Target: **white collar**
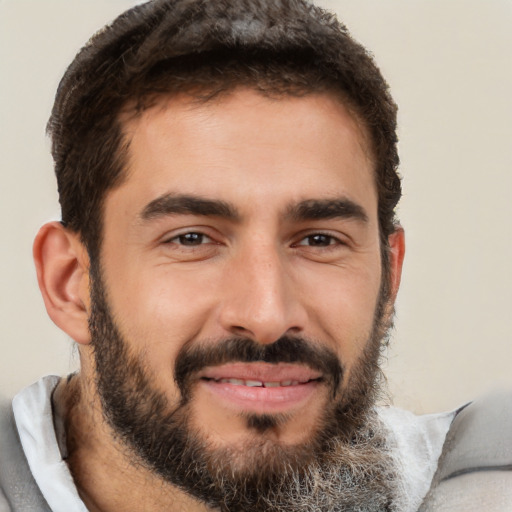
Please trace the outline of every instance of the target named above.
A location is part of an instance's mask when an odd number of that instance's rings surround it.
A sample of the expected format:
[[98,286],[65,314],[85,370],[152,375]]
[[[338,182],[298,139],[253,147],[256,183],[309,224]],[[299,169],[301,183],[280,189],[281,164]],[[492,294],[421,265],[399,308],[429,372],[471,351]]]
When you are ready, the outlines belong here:
[[47,376],[18,393],[13,400],[13,411],[21,443],[32,474],[44,497],[53,512],[88,512],[79,496],[68,466],[62,458],[57,441],[54,427],[51,396],[59,381],[59,377],[53,376]]
[[378,413],[380,418],[384,423],[394,439],[390,440],[395,449],[394,456],[402,477],[400,493],[403,500],[399,509],[409,512],[416,512],[430,488],[447,433],[457,411],[424,415],[416,415],[408,411],[395,407],[378,407]]

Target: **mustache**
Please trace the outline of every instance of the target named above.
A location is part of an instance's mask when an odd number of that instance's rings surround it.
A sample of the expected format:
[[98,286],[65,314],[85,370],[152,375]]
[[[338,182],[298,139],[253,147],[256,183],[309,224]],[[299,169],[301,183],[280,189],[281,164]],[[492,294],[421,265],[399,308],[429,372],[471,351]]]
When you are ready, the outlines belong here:
[[195,374],[206,367],[238,362],[246,363],[263,362],[272,364],[285,363],[293,363],[302,364],[321,373],[324,380],[332,387],[333,397],[335,397],[343,377],[344,369],[342,364],[335,352],[328,348],[314,343],[310,340],[302,337],[283,336],[271,344],[261,344],[249,338],[237,337],[227,338],[207,346],[203,344],[187,345],[180,350],[175,362],[174,377],[184,400],[189,400],[191,383]]

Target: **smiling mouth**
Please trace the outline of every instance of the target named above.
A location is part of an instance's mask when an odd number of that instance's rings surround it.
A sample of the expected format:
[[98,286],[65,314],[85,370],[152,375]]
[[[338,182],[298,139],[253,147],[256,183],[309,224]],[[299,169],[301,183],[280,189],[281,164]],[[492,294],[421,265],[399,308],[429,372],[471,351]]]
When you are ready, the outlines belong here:
[[247,380],[232,378],[222,378],[216,379],[214,378],[202,377],[202,380],[225,384],[230,384],[236,386],[258,387],[267,388],[286,387],[304,385],[313,382],[321,382],[322,378],[316,378],[304,380],[294,380],[272,381]]
[[286,363],[272,364],[257,362],[255,363],[234,363],[205,368],[198,377],[203,389],[207,390],[215,400],[234,410],[258,413],[283,413],[301,408],[310,401],[325,379],[321,373],[305,366]]

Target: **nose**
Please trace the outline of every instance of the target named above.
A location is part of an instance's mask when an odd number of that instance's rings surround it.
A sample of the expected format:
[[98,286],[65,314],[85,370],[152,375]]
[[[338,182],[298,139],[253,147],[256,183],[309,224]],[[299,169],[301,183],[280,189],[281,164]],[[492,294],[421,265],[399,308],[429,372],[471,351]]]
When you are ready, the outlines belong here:
[[306,326],[307,313],[300,297],[300,288],[287,265],[291,264],[273,247],[260,247],[256,250],[247,251],[237,257],[236,261],[230,262],[224,297],[220,313],[220,319],[223,329],[231,334],[250,338],[262,344],[271,344],[284,335],[300,334]]

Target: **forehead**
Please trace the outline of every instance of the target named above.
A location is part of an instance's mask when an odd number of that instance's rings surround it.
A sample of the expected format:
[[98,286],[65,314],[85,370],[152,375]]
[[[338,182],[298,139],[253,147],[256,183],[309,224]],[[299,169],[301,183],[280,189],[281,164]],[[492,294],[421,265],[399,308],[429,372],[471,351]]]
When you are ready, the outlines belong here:
[[365,201],[370,209],[376,209],[376,191],[373,174],[374,167],[365,130],[354,115],[339,99],[329,94],[311,94],[299,97],[288,96],[270,98],[250,89],[238,89],[226,95],[207,102],[199,102],[186,95],[163,98],[136,117],[123,119],[124,135],[129,143],[127,177],[123,184],[107,196],[107,203],[115,203],[115,196],[124,195],[132,206],[139,208],[163,194],[176,193],[193,195],[235,202],[243,209],[256,203],[284,207],[284,201],[288,202],[346,196],[360,203]]

